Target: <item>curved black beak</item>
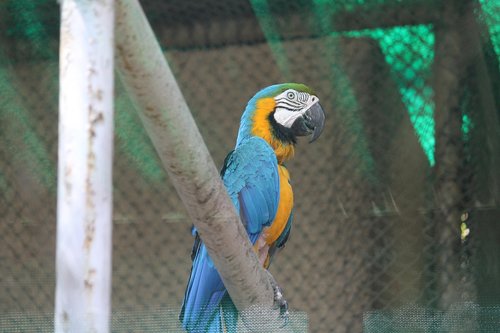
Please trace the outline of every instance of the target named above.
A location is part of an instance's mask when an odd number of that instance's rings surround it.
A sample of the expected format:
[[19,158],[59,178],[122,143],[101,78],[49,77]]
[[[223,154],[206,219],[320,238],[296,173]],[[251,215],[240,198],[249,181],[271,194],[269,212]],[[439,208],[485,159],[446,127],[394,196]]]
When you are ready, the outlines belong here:
[[325,114],[323,109],[319,103],[315,103],[305,112],[304,116],[304,120],[305,124],[312,132],[312,136],[309,142],[310,143],[314,142],[321,134],[323,130],[325,121]]
[[319,103],[315,103],[307,110],[304,113],[301,117],[298,117],[292,125],[292,130],[295,136],[304,136],[312,134],[312,136],[309,142],[311,143],[315,141],[320,135],[324,127],[325,117],[324,111]]

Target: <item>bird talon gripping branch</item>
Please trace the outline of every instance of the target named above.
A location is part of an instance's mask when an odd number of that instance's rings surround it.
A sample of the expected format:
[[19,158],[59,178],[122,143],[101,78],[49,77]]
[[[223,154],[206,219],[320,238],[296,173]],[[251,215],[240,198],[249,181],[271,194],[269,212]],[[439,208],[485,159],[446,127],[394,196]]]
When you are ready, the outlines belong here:
[[275,307],[279,309],[280,311],[280,318],[279,318],[282,322],[281,328],[287,325],[289,321],[289,318],[288,303],[285,298],[283,294],[282,290],[276,283],[274,286],[273,284],[274,296],[274,301]]
[[280,311],[280,315],[284,316],[284,315],[288,316],[288,303],[284,297],[283,292],[281,288],[277,283],[275,279],[272,275],[267,269],[266,271],[268,274],[271,285],[273,289],[274,297],[274,305],[275,309],[279,309]]
[[[225,159],[221,174],[226,189],[245,227],[261,264],[267,269],[274,254],[283,247],[289,236],[293,217],[293,195],[289,173],[283,162],[293,157],[298,136],[311,136],[310,142],[315,141],[320,135],[324,126],[325,115],[317,97],[305,84],[287,83],[270,86],[257,93],[249,102],[242,116],[235,148]],[[192,256],[193,264],[185,295],[180,317],[183,327],[189,332],[236,332],[238,313],[204,245],[195,231],[196,238]],[[274,278],[269,273],[273,289],[275,306],[280,309],[279,315],[284,327],[288,322],[288,304]]]

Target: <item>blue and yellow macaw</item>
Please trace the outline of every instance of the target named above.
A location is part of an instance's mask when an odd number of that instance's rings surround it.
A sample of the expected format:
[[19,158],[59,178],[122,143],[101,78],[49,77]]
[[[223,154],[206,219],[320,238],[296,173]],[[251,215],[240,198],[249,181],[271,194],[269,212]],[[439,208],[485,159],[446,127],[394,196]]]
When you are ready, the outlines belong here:
[[[249,102],[242,116],[235,149],[226,157],[221,173],[224,184],[247,232],[262,265],[267,269],[276,250],[282,248],[289,237],[292,221],[293,196],[289,173],[283,162],[293,157],[297,136],[312,135],[310,142],[316,140],[322,132],[325,116],[319,101],[310,88],[302,84],[292,83],[284,83],[270,86],[258,92]],[[236,332],[237,312],[204,245],[194,229],[195,237],[192,256],[193,264],[180,316],[183,328],[190,332]]]

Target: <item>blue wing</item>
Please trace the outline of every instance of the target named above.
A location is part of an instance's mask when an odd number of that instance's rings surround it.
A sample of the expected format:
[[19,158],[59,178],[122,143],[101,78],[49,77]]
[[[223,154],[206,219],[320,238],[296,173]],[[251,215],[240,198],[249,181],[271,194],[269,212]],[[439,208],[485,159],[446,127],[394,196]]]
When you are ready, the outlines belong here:
[[274,152],[268,144],[262,139],[255,137],[245,141],[227,157],[222,173],[223,180],[229,195],[241,217],[242,221],[246,228],[253,243],[261,232],[264,226],[269,226],[275,217],[279,201],[279,178],[277,161]]
[[[279,200],[279,178],[277,160],[273,150],[262,138],[253,137],[240,143],[226,158],[221,175],[227,191],[249,235],[251,242],[255,243],[264,227],[271,224],[276,214]],[[197,235],[193,249],[193,264],[180,316],[184,328],[189,332],[221,332],[224,324],[227,331],[231,331],[231,327],[236,325],[236,312],[219,275],[203,244]],[[223,306],[222,312],[225,316],[231,316],[231,320],[221,323],[221,301]]]

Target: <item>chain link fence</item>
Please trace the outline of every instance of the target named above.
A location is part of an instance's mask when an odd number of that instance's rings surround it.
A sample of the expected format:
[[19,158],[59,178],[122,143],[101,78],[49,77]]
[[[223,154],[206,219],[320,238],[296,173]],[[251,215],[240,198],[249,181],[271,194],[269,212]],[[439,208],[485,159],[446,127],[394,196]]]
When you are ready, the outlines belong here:
[[[295,195],[295,217],[291,238],[270,269],[282,287],[302,332],[498,332],[500,328],[500,204],[500,1],[364,0],[323,1],[317,0],[238,0],[170,1],[141,0],[143,6],[208,147],[218,167],[234,145],[240,117],[248,99],[259,89],[276,82],[302,82],[314,88],[328,116],[323,136],[313,146],[299,141],[295,158],[288,163]],[[59,7],[54,0],[4,0],[0,5],[0,314],[0,332],[47,332],[53,330],[58,110],[58,47]],[[121,83],[117,79],[115,104],[112,327],[115,332],[181,331],[177,319],[190,269],[191,224]]]

